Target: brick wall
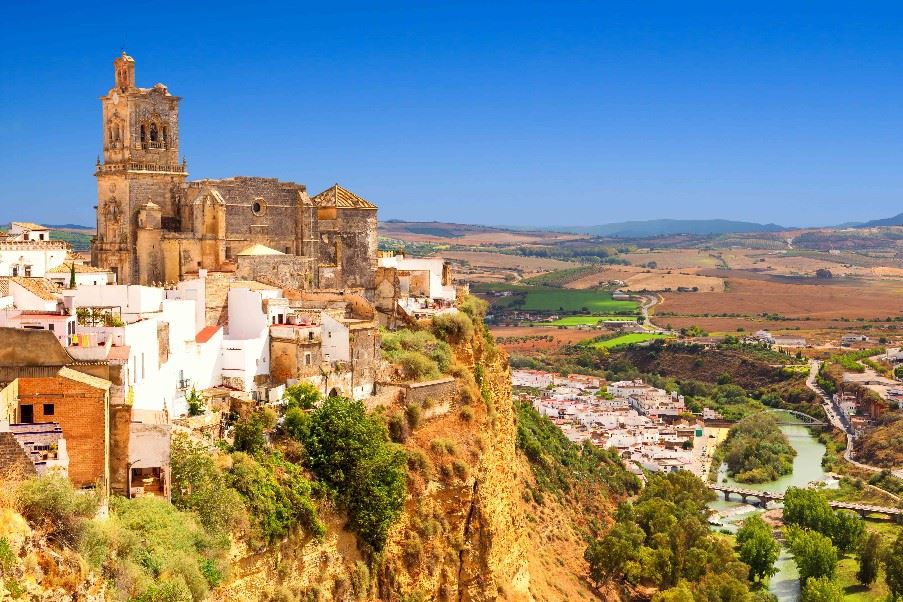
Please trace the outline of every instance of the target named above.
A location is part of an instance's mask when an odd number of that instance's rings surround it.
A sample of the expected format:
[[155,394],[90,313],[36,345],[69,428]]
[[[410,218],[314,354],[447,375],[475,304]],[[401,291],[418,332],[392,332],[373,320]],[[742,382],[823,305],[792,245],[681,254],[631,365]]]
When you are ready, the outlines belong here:
[[[108,407],[108,391],[62,377],[19,378],[19,413],[21,418],[22,406],[30,404],[33,408],[35,423],[58,422],[61,426],[70,458],[69,471],[70,480],[77,486],[90,486],[99,482],[108,483],[109,430]],[[53,404],[53,415],[45,414],[45,404]]]

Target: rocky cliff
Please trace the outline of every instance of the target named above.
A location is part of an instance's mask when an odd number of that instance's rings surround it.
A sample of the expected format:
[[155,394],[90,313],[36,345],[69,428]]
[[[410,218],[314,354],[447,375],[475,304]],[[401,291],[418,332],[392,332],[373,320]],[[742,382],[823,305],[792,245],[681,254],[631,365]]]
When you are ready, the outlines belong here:
[[214,599],[226,601],[256,599],[303,600],[449,600],[464,602],[502,599],[531,600],[524,510],[520,499],[519,470],[516,447],[516,417],[513,409],[507,359],[479,329],[471,339],[454,346],[458,366],[458,392],[452,403],[436,411],[424,406],[423,418],[403,444],[410,455],[408,494],[404,515],[394,527],[387,546],[381,554],[366,558],[358,549],[355,536],[344,530],[341,515],[327,515],[328,532],[322,542],[307,538],[290,539],[262,554],[246,554],[236,549],[233,579],[213,594]]

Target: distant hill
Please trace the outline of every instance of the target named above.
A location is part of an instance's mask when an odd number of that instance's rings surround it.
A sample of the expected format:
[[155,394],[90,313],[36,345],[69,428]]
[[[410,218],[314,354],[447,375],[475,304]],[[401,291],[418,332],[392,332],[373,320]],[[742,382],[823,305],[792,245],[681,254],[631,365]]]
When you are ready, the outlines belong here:
[[857,227],[869,228],[870,227],[895,226],[903,226],[903,212],[893,217],[882,219],[874,220],[858,224]]
[[782,231],[788,229],[776,224],[762,224],[753,222],[735,221],[719,219],[699,220],[657,219],[642,221],[630,221],[592,226],[553,226],[542,228],[550,231],[580,233],[598,236],[620,237],[626,238],[681,234],[702,235],[711,235],[735,233],[766,232]]

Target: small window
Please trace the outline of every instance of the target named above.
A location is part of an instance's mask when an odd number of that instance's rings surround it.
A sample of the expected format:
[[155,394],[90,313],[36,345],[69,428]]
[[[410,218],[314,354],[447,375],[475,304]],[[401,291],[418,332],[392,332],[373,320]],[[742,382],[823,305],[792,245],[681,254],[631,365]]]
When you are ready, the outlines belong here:
[[266,201],[262,198],[256,198],[252,203],[251,208],[253,213],[257,216],[263,216],[266,212]]
[[47,403],[43,404],[43,414],[45,417],[48,416],[54,416],[55,412],[55,408],[54,404],[45,404]]
[[305,365],[311,365],[311,354],[309,353],[305,353]]
[[32,266],[28,265],[27,264],[24,268],[24,276],[27,277],[31,277],[32,275]]
[[53,323],[49,323],[48,325],[48,329],[49,331],[54,332],[55,330],[55,326]]
[[34,410],[33,405],[29,404],[20,406],[20,422],[23,423],[29,424],[34,422]]

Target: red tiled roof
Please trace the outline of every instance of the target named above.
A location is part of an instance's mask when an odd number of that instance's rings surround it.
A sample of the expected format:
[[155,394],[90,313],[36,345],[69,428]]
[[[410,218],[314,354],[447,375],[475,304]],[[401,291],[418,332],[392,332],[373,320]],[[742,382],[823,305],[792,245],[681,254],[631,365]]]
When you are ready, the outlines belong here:
[[130,346],[115,346],[115,345],[110,348],[107,359],[111,360],[126,361],[129,359],[130,351]]
[[220,330],[220,326],[207,326],[197,333],[195,339],[197,343],[206,343]]

